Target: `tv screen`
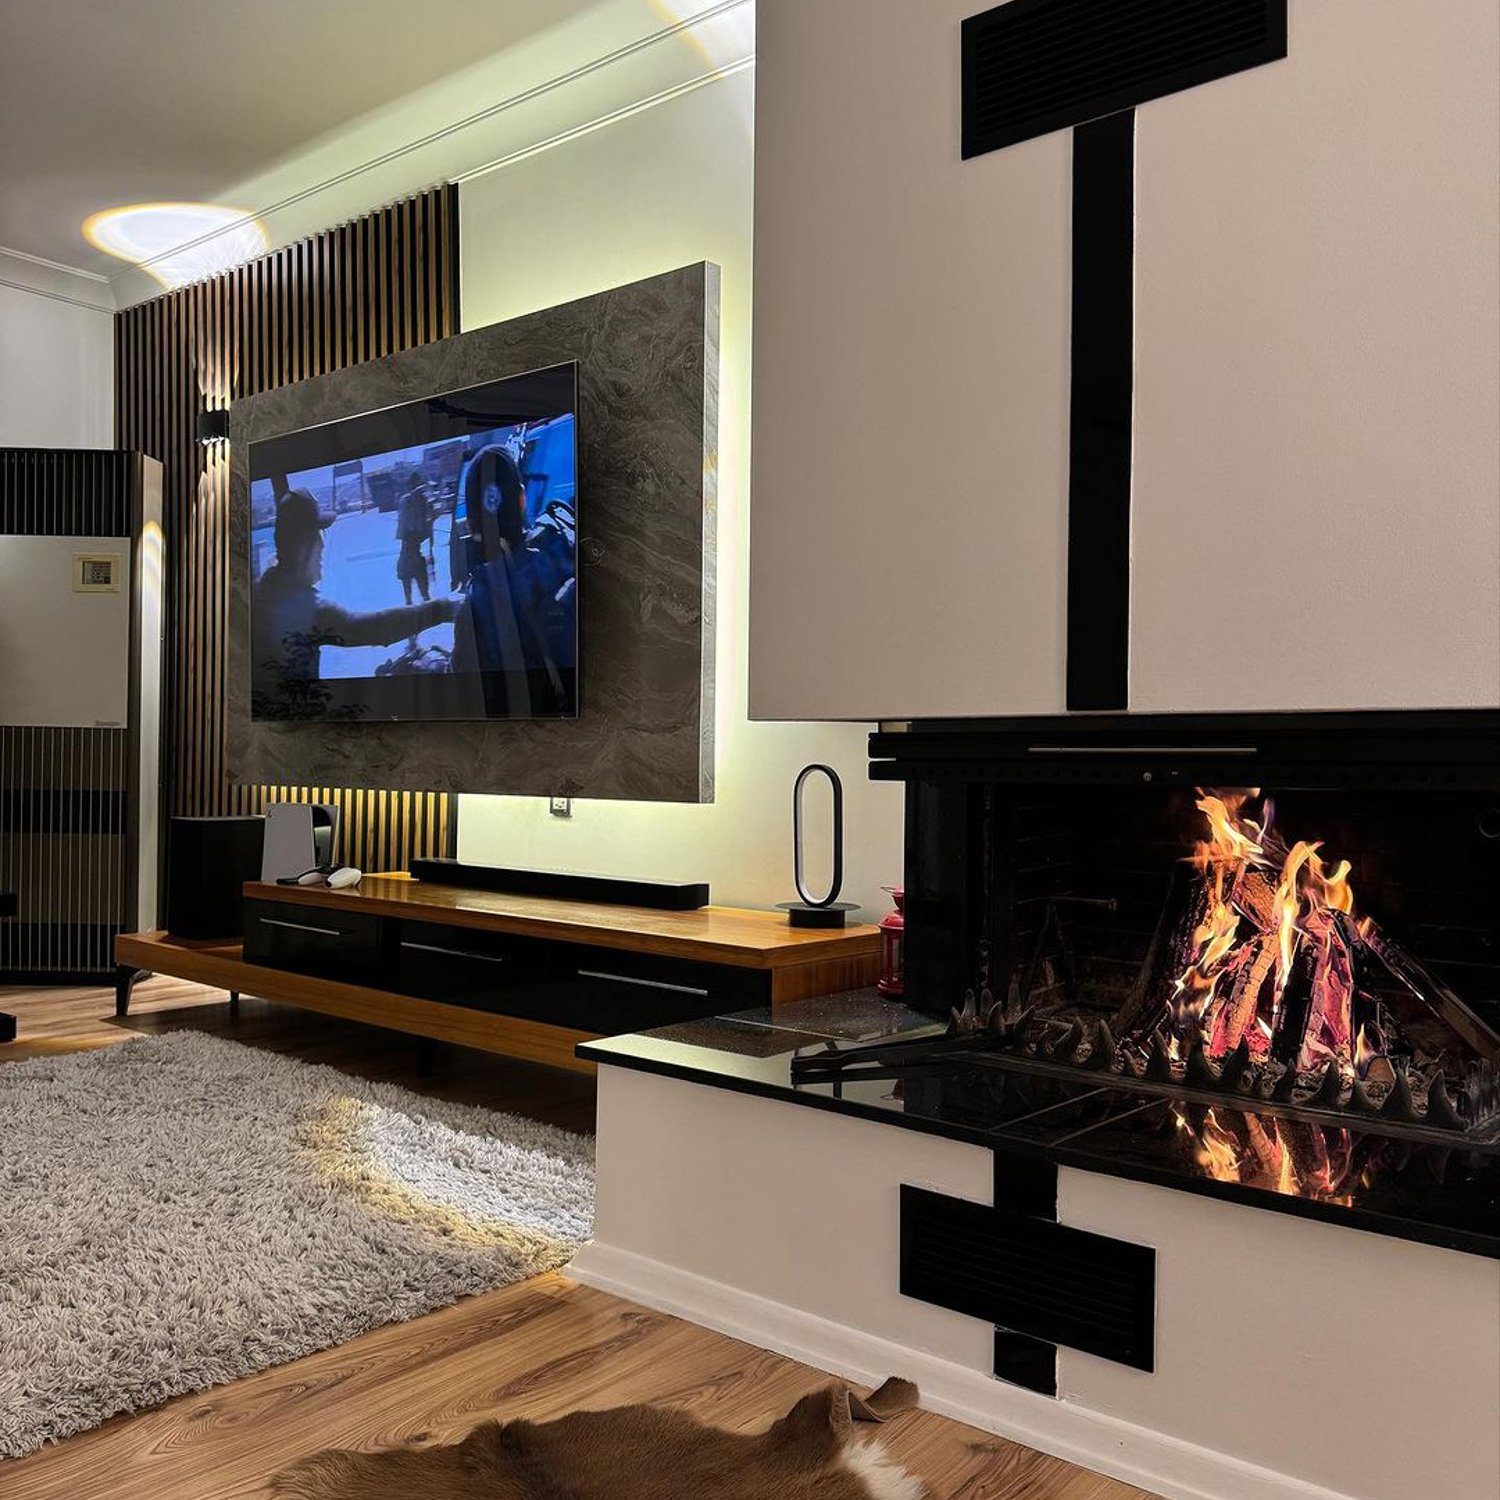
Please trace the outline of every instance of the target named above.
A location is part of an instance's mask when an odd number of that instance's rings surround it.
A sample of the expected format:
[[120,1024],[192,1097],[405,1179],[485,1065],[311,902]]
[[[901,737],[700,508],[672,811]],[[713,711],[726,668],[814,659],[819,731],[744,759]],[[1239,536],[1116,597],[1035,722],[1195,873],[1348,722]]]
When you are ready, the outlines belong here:
[[329,721],[575,717],[578,647],[576,365],[569,363],[255,442],[250,445],[251,711],[254,719]]

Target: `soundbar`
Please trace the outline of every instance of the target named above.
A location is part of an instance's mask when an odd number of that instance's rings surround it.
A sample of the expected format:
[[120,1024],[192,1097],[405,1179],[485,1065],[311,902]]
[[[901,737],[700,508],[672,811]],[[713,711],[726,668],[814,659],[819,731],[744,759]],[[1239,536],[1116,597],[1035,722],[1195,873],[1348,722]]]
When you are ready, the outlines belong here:
[[435,858],[413,860],[408,870],[412,877],[425,883],[525,895],[652,908],[660,910],[695,910],[710,904],[710,891],[707,882],[675,883],[570,873],[519,869],[470,864],[454,859]]

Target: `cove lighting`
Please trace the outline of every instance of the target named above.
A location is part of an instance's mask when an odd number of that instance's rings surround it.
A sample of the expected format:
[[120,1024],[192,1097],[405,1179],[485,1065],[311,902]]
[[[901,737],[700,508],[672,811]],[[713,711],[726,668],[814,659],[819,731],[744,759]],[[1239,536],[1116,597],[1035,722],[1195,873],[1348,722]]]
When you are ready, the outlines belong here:
[[109,254],[138,265],[166,287],[177,287],[238,265],[263,253],[269,245],[265,228],[254,216],[233,207],[205,203],[175,202],[126,205],[101,211],[87,219],[81,229],[88,242]]

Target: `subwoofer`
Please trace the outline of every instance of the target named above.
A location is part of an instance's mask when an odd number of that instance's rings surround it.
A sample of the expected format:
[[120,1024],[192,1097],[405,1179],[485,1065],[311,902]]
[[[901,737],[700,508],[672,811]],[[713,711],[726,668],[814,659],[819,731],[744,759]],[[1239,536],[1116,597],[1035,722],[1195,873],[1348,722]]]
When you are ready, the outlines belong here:
[[171,817],[168,834],[167,892],[167,929],[172,936],[194,938],[240,937],[243,932],[242,889],[245,882],[260,879],[264,823],[261,816],[183,817]]

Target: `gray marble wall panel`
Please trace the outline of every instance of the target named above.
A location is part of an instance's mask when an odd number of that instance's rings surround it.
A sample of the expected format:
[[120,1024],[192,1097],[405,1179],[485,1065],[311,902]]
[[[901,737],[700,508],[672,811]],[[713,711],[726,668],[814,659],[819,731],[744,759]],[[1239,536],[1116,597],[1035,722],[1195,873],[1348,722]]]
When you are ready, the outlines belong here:
[[[693,802],[713,798],[714,537],[719,313],[718,267],[702,263],[238,401],[231,408],[230,631],[227,698],[230,776],[236,781]],[[252,722],[249,713],[249,443],[258,439],[571,360],[579,362],[580,612],[580,711],[577,719],[556,721],[324,724]]]

